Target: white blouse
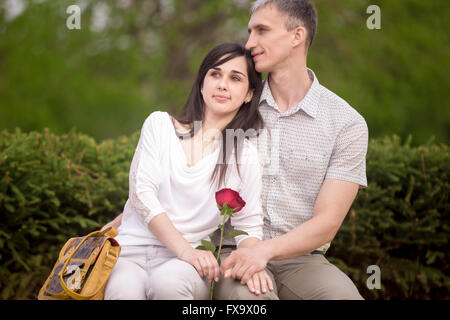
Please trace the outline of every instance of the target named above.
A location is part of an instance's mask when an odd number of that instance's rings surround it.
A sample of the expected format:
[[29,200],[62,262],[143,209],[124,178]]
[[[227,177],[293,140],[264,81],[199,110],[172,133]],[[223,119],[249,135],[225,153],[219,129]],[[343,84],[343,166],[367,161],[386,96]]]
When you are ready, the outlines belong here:
[[[216,230],[222,221],[215,199],[215,190],[210,187],[210,178],[217,162],[220,148],[216,148],[214,152],[208,155],[191,167],[187,167],[187,159],[172,122],[169,114],[165,112],[155,111],[147,118],[142,128],[140,138],[131,165],[129,179],[129,197],[125,205],[121,225],[118,230],[119,234],[116,238],[121,245],[163,245],[151,232],[148,227],[148,223],[157,215],[165,212],[175,227],[194,248],[203,240],[210,240],[209,236]],[[234,159],[234,154],[230,157],[232,162],[228,167],[227,174],[224,182],[219,189],[226,187],[238,191],[246,203],[245,207],[231,218],[231,225],[236,229],[245,231],[249,234],[235,237],[237,246],[243,240],[248,237],[262,238],[263,215],[260,200],[262,181],[262,170],[258,157],[257,147],[245,138],[239,166],[241,177],[239,177]]]

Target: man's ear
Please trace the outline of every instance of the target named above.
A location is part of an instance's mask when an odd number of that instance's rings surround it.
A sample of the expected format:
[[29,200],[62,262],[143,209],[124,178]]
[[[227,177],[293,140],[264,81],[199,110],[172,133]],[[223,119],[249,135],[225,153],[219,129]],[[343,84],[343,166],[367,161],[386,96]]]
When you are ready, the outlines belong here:
[[302,26],[298,26],[293,30],[293,34],[292,43],[293,47],[296,47],[302,44],[303,42],[306,46],[307,35],[307,31],[306,28]]

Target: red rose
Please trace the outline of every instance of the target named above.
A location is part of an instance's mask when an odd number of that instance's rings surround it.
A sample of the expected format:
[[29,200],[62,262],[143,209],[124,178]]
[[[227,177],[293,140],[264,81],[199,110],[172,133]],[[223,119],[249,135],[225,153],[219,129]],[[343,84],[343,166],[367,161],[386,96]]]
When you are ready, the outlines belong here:
[[224,188],[216,192],[215,195],[216,201],[218,205],[222,207],[225,203],[229,207],[233,209],[235,209],[233,213],[239,212],[245,205],[246,204],[244,200],[240,197],[239,193],[233,190],[228,188]]

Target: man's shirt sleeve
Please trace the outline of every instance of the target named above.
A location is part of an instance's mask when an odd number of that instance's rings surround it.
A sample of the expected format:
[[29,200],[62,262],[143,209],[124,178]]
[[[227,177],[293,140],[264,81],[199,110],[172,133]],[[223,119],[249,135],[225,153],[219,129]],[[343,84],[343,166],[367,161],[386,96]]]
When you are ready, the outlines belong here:
[[360,187],[367,187],[366,166],[366,158],[368,142],[368,127],[363,117],[359,115],[349,122],[342,128],[337,137],[335,143],[329,163],[325,179],[338,179],[356,183],[360,185]]

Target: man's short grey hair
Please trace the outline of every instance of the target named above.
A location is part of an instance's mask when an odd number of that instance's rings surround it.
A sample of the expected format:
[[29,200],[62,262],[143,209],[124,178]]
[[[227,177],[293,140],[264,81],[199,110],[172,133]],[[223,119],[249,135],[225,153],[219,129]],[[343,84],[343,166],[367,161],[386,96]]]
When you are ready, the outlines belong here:
[[251,16],[258,10],[270,4],[274,4],[280,12],[287,14],[287,18],[285,23],[287,31],[291,31],[299,26],[302,26],[306,28],[308,35],[307,39],[308,41],[307,47],[309,48],[311,45],[315,35],[317,27],[317,13],[312,3],[307,0],[257,0],[252,4],[251,11]]

